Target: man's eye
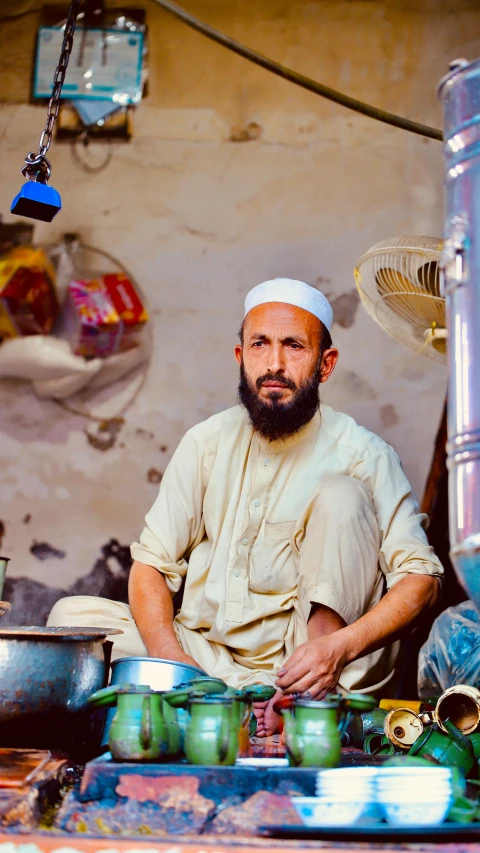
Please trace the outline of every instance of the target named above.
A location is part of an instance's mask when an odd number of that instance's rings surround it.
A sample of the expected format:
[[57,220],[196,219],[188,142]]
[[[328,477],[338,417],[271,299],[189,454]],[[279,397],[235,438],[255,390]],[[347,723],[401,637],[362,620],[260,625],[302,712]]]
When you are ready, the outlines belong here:
[[302,349],[302,346],[300,344],[293,342],[291,344],[290,342],[290,347],[296,350],[298,350]]
[[257,342],[253,342],[252,346],[255,347],[260,347],[264,345],[264,342],[262,341],[255,341]]

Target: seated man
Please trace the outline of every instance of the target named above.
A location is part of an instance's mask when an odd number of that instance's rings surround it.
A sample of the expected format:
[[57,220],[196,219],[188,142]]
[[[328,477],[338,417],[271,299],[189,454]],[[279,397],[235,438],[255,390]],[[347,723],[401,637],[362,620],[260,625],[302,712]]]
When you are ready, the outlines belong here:
[[[188,430],[168,466],[139,542],[132,546],[133,563],[129,583],[129,605],[86,596],[63,599],[54,606],[49,625],[104,625],[123,628],[125,634],[115,639],[114,655],[147,655],[191,663],[237,687],[262,681],[286,692],[310,692],[315,698],[335,690],[392,693],[399,635],[437,598],[443,569],[426,540],[423,517],[393,448],[349,417],[319,403],[319,385],[330,377],[339,356],[331,341],[332,308],[322,293],[302,282],[280,278],[257,286],[247,295],[245,316],[235,354],[240,367],[239,397],[241,405],[220,413]],[[258,735],[272,734],[280,728],[271,704],[257,707]],[[185,581],[182,608],[174,615],[172,596]]]

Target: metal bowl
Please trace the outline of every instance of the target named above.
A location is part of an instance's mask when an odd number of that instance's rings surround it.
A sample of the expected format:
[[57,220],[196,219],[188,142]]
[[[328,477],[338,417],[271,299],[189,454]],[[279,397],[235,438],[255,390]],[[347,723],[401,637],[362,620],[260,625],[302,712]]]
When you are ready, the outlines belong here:
[[144,657],[126,657],[115,660],[112,664],[111,684],[129,683],[147,685],[154,690],[170,690],[198,676],[207,675],[204,671],[199,668],[189,665],[163,659]]

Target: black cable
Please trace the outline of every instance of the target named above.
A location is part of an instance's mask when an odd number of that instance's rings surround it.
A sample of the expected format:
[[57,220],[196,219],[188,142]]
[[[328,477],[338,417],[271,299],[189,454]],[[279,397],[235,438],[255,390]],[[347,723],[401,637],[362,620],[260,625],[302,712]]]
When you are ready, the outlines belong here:
[[96,166],[92,166],[85,160],[81,156],[78,144],[83,143],[84,148],[87,149],[89,140],[87,131],[79,137],[75,136],[72,140],[71,149],[72,157],[76,164],[86,172],[90,174],[97,174],[104,170],[109,164],[113,155],[113,148],[110,140],[106,140],[107,150],[103,162]]
[[154,0],[159,6],[189,26],[211,39],[254,63],[303,88],[352,110],[379,121],[422,136],[438,140],[443,140],[443,132],[439,129],[410,120],[365,103],[324,85],[274,61],[233,39],[200,20],[169,0]]

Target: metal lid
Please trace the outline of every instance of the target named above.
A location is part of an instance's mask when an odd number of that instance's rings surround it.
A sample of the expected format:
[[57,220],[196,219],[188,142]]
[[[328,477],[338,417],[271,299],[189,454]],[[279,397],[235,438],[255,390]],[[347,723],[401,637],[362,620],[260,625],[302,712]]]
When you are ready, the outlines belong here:
[[234,697],[223,694],[205,694],[202,696],[195,696],[194,694],[190,701],[190,704],[216,704],[233,705]]
[[147,685],[126,684],[120,685],[111,685],[116,695],[162,695],[167,691],[155,691]]
[[[470,87],[473,79],[473,85],[474,89],[479,86],[477,78],[480,70],[480,58],[470,62],[462,59],[451,61],[449,70],[440,81],[437,87],[437,96],[439,100],[444,101],[448,98],[448,95],[452,88],[463,83]],[[457,104],[457,108],[462,114],[465,110],[466,104]]]
[[122,634],[123,630],[112,628],[86,627],[27,626],[11,626],[0,629],[0,639],[33,640],[56,641],[83,641],[104,639],[108,636]]
[[324,709],[338,709],[340,701],[332,698],[326,698],[322,700],[317,700],[305,698],[299,698],[294,701],[294,707],[302,707]]

